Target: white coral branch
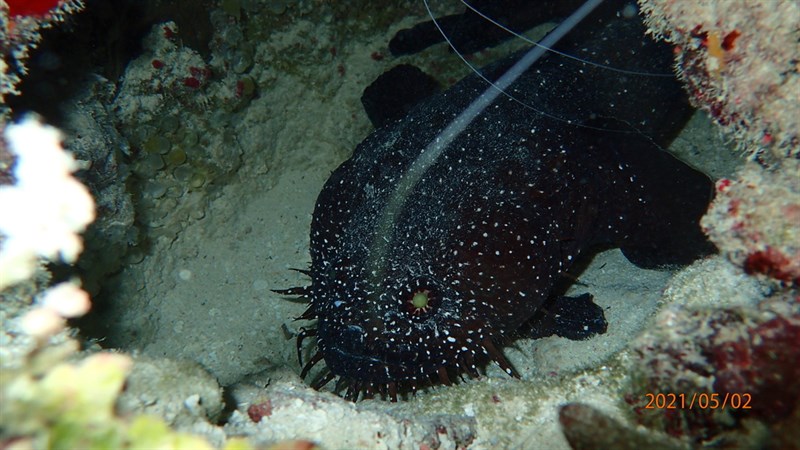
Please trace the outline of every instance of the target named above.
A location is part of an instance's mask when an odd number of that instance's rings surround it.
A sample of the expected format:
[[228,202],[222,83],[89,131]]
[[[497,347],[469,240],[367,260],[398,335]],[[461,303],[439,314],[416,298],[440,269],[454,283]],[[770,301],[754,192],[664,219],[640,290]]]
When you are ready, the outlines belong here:
[[0,243],[0,290],[10,285],[29,278],[34,272],[38,258],[75,262],[83,247],[79,234],[95,217],[94,202],[87,188],[72,176],[72,172],[78,168],[78,162],[61,147],[61,133],[55,128],[40,123],[37,119],[30,117],[17,124],[11,124],[6,127],[5,136],[11,151],[17,157],[14,169],[16,184],[0,186],[0,231],[3,239]]

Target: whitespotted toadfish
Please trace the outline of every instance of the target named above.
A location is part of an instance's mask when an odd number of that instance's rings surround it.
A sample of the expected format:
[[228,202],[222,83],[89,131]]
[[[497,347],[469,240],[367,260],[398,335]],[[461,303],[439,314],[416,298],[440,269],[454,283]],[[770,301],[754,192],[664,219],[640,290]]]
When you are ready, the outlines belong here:
[[[714,192],[709,178],[662,151],[691,114],[679,84],[672,77],[640,75],[670,72],[671,50],[646,38],[640,20],[607,13],[603,20],[586,23],[592,29],[562,41],[557,49],[580,59],[574,60],[551,54],[538,61],[460,133],[397,202],[391,199],[417,157],[470,102],[486,90],[487,83],[475,74],[418,103],[407,114],[376,129],[330,177],[318,198],[311,222],[311,286],[278,292],[304,295],[311,303],[301,319],[316,319],[316,327],[298,336],[298,354],[304,338],[314,336],[318,349],[302,370],[302,377],[321,359],[329,370],[313,383],[318,388],[337,376],[346,385],[348,399],[379,394],[396,400],[398,391],[433,382],[448,384],[453,376],[478,373],[479,365],[493,359],[510,375],[517,375],[499,349],[542,310],[572,311],[597,332],[605,331],[602,311],[586,296],[567,300],[556,287],[578,260],[602,248],[619,247],[634,264],[646,267],[685,264],[714,250],[697,225]],[[390,103],[385,80],[402,79],[407,85],[426,81],[410,73],[378,80],[365,102]],[[505,72],[518,55],[482,68],[482,75],[493,81]],[[587,338],[582,329],[558,333],[572,338]],[[585,60],[601,62],[605,67],[589,64]],[[619,1],[601,7],[618,7]]]

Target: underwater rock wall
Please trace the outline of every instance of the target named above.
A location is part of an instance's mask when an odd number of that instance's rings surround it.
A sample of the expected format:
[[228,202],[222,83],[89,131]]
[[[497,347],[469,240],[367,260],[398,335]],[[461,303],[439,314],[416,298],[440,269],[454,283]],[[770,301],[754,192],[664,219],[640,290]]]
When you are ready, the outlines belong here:
[[[490,367],[489,377],[427,392],[399,405],[377,402],[352,403],[310,389],[298,380],[293,343],[286,338],[298,331],[291,319],[303,310],[265,292],[303,281],[286,270],[303,265],[306,255],[307,220],[315,191],[297,195],[302,178],[320,182],[369,130],[358,104],[359,90],[390,65],[384,47],[391,30],[369,31],[368,8],[331,15],[353,21],[312,22],[313,2],[225,1],[211,14],[218,33],[210,51],[219,59],[204,60],[197,50],[180,44],[180,30],[168,23],[155,27],[142,56],[129,65],[114,104],[105,93],[94,99],[118,121],[121,134],[112,137],[107,116],[92,131],[88,147],[133,145],[133,151],[107,170],[116,175],[110,199],[135,199],[141,236],[131,232],[132,210],[120,207],[119,240],[113,265],[125,261],[131,294],[107,297],[122,312],[119,328],[146,335],[128,341],[131,352],[155,336],[154,352],[168,352],[168,358],[103,351],[65,325],[66,318],[85,312],[85,297],[71,289],[67,302],[48,300],[43,294],[52,276],[41,266],[31,280],[0,292],[3,333],[0,337],[0,444],[38,447],[92,445],[120,448],[244,448],[269,445],[283,439],[307,439],[282,448],[312,448],[311,439],[325,448],[604,448],[683,448],[711,444],[726,448],[796,448],[800,411],[796,386],[800,315],[798,311],[798,188],[797,97],[797,37],[796,2],[760,2],[750,11],[712,1],[640,1],[655,32],[679,45],[679,65],[697,104],[726,129],[755,162],[717,182],[717,199],[703,225],[723,253],[678,272],[652,306],[659,311],[631,333],[640,335],[617,354],[598,360],[559,349],[555,339],[508,349],[517,365],[529,364],[525,381],[511,380]],[[721,400],[738,398],[737,408],[648,408],[648,393]],[[12,93],[22,74],[14,69],[24,58],[5,52],[2,94]],[[226,267],[225,261],[253,246],[262,248],[244,267]],[[0,183],[10,184],[12,159],[0,150]],[[197,364],[173,361],[177,354],[214,367],[216,380]],[[184,338],[197,344],[176,349],[168,341],[185,330]],[[218,294],[215,306],[180,302],[183,297],[205,300]],[[403,19],[406,26],[424,18],[419,7]],[[3,44],[10,42],[8,15],[2,14]],[[62,431],[93,427],[98,433],[84,436]],[[42,26],[42,19],[13,19],[19,25]],[[36,42],[35,34],[21,34],[25,50]],[[384,17],[377,27],[397,28],[401,25]],[[227,385],[223,412],[218,380]],[[731,152],[717,142],[709,151]],[[2,216],[27,212],[3,209]],[[306,208],[278,208],[295,202]],[[254,210],[253,197],[265,203]],[[207,316],[187,314],[191,307]]]

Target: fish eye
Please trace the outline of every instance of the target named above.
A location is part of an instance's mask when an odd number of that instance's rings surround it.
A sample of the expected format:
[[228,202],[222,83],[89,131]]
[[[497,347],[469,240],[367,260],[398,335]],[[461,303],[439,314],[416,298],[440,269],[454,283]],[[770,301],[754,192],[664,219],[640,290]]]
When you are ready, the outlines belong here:
[[426,313],[430,310],[430,291],[426,289],[422,289],[414,292],[409,300],[411,310],[412,314],[417,315],[421,314]]
[[403,307],[407,314],[413,318],[420,319],[426,318],[436,311],[440,303],[440,295],[436,289],[426,283],[423,282],[414,287],[405,291],[400,295],[403,302]]

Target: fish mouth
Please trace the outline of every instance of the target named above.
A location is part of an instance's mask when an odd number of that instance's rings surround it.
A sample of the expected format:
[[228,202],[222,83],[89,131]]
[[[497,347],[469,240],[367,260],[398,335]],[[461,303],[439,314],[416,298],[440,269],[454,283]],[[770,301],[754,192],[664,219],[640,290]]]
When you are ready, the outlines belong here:
[[[333,373],[339,376],[347,378],[366,380],[376,383],[384,383],[406,379],[410,379],[425,371],[427,367],[431,365],[432,357],[421,354],[413,350],[414,346],[409,344],[404,352],[402,344],[398,346],[386,346],[383,338],[369,335],[364,328],[358,325],[349,325],[339,329],[334,329],[332,333],[325,333],[320,337],[325,343],[322,350],[326,364]],[[396,350],[391,347],[401,347]]]

